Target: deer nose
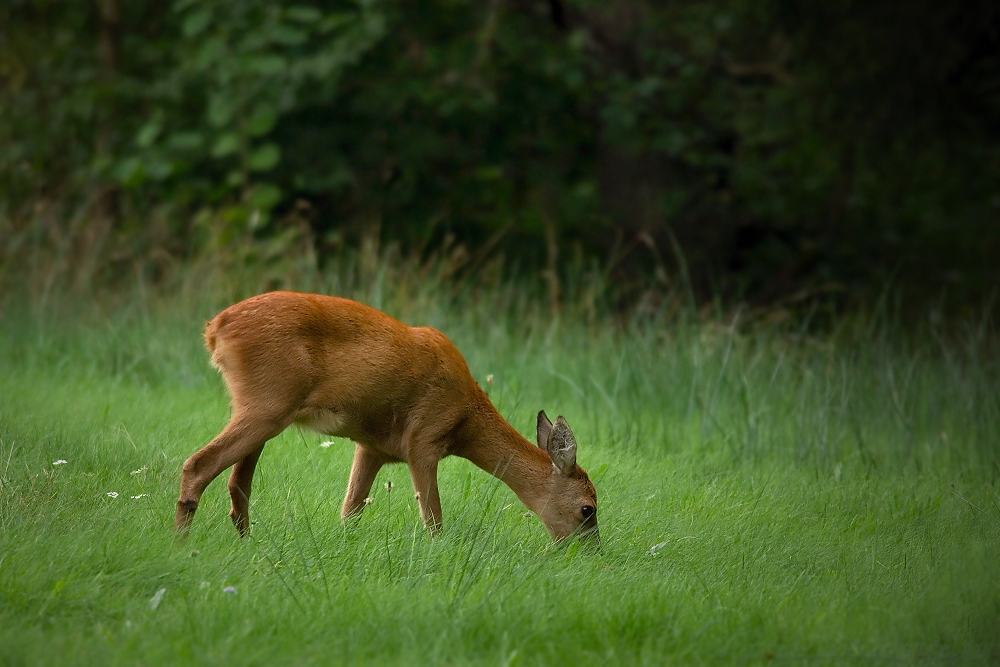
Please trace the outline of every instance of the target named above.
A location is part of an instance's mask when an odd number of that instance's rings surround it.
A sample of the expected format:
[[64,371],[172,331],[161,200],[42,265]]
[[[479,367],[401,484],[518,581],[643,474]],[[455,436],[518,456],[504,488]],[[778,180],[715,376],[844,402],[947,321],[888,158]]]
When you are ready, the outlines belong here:
[[594,527],[581,533],[580,537],[581,543],[600,549],[601,543],[598,527]]

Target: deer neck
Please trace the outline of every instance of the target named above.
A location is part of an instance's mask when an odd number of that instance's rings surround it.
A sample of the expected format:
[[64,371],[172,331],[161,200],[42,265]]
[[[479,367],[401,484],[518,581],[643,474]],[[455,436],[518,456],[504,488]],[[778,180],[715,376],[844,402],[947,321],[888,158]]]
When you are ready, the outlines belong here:
[[553,465],[547,453],[531,443],[504,420],[483,392],[480,403],[472,413],[461,436],[462,444],[454,453],[502,480],[517,496],[526,507],[537,514],[542,510],[548,495]]

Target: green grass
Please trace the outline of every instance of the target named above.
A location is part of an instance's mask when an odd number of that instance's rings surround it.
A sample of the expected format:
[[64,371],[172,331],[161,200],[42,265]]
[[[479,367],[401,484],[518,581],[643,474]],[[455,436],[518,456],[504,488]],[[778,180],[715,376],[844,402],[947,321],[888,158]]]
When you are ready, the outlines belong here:
[[460,459],[447,460],[440,471],[445,530],[432,541],[421,527],[406,468],[383,469],[362,520],[344,528],[338,519],[353,448],[292,428],[267,445],[254,483],[252,536],[240,542],[229,520],[224,478],[209,486],[186,543],[174,542],[172,528],[180,464],[226,423],[227,397],[200,344],[200,326],[230,298],[130,298],[105,309],[53,302],[40,312],[6,304],[0,333],[0,664],[770,664],[979,664],[1000,662],[1000,378],[995,335],[976,327],[946,341],[930,335],[901,337],[894,326],[874,319],[844,322],[838,331],[816,338],[762,325],[732,327],[659,317],[627,320],[551,314],[514,291],[499,289],[438,300],[430,290],[360,293],[361,297],[409,322],[438,326],[457,343],[481,384],[492,373],[491,397],[513,425],[529,436],[537,409],[566,416],[580,441],[580,460],[598,486],[602,551],[551,547],[542,527],[503,485]]

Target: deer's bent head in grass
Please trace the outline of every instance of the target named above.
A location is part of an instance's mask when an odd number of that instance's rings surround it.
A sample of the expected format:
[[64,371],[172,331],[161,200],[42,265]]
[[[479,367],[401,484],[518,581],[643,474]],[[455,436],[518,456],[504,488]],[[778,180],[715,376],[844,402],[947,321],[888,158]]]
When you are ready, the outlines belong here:
[[458,455],[500,478],[541,520],[554,541],[578,534],[597,540],[596,492],[585,471],[576,464],[577,442],[562,416],[553,423],[540,411],[536,423],[538,446],[532,445],[501,417],[472,376],[462,355],[444,335],[432,328],[410,327],[368,306],[342,298],[290,292],[272,292],[247,299],[224,310],[205,326],[205,343],[230,392],[233,406],[232,418],[222,432],[184,462],[175,526],[178,531],[187,531],[206,485],[232,465],[228,487],[232,504],[230,515],[241,536],[249,531],[249,499],[254,468],[266,442],[293,423],[355,441],[355,454],[341,518],[361,513],[377,472],[387,462],[408,464],[424,524],[433,532],[441,527],[441,509],[437,483],[437,463],[447,455]]

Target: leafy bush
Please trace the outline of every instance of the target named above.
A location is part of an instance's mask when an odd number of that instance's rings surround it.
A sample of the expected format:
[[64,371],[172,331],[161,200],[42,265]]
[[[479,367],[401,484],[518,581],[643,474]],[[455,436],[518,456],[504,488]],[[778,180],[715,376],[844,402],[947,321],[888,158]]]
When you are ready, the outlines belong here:
[[991,134],[1000,77],[990,46],[1000,15],[992,3],[892,3],[860,8],[845,0],[818,7],[798,0],[683,2],[563,0],[494,0],[487,2],[367,0],[129,3],[113,0],[72,5],[18,0],[0,8],[9,36],[0,46],[0,222],[15,236],[36,221],[39,205],[59,207],[58,224],[108,217],[133,246],[166,247],[173,256],[222,248],[235,237],[277,238],[304,223],[320,258],[348,245],[389,239],[424,255],[445,246],[466,254],[466,271],[475,271],[491,256],[546,272],[554,300],[573,277],[596,262],[602,274],[622,282],[654,268],[660,288],[684,276],[697,295],[745,295],[762,303],[868,285],[878,294],[893,271],[920,292],[948,289],[981,294],[996,281],[995,184],[1000,173],[1000,152]]

